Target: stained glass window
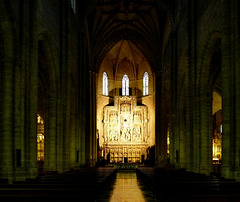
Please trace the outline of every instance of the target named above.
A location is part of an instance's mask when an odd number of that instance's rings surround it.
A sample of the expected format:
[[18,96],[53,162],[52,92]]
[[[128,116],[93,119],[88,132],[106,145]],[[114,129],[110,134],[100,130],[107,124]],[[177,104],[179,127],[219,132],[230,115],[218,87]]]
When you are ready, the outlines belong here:
[[44,121],[42,117],[38,114],[37,117],[37,160],[39,161],[43,161],[44,159]]
[[109,96],[108,95],[108,77],[106,72],[103,72],[103,89],[102,87],[103,91],[103,95]]
[[129,96],[129,79],[127,75],[125,74],[122,79],[122,95],[125,96]]
[[147,72],[145,72],[143,78],[143,94],[144,96],[149,94],[149,77]]

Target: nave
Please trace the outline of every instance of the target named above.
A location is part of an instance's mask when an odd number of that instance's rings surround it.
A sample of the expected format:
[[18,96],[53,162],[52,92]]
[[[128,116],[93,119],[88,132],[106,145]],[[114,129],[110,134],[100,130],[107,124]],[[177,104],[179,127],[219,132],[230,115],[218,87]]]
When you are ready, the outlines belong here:
[[17,181],[12,184],[0,180],[0,201],[36,202],[42,202],[46,200],[67,201],[85,201],[114,202],[118,201],[131,202],[135,201],[138,202],[173,201],[196,202],[204,201],[213,202],[224,202],[231,201],[235,202],[240,201],[240,183],[236,181],[217,177],[212,175],[211,176],[178,170],[164,169],[148,167],[139,167],[135,170],[118,170],[113,167],[104,167],[100,168],[81,168],[76,171],[71,171],[59,174],[57,173],[46,173],[38,178],[21,182]]

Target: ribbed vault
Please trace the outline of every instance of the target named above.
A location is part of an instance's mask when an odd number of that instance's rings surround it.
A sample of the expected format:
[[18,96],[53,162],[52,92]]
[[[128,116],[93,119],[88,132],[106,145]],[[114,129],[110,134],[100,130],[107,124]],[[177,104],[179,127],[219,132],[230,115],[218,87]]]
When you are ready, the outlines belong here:
[[139,1],[127,1],[99,0],[94,7],[90,10],[87,21],[87,29],[90,41],[89,48],[91,53],[90,64],[93,67],[98,71],[100,64],[107,53],[115,44],[121,40],[131,40],[141,51],[149,61],[153,70],[161,66],[161,62],[158,58],[162,58],[164,39],[165,41],[168,37],[164,36],[164,32],[169,36],[170,31],[165,29],[171,29],[169,17],[166,7],[162,2],[149,0]]

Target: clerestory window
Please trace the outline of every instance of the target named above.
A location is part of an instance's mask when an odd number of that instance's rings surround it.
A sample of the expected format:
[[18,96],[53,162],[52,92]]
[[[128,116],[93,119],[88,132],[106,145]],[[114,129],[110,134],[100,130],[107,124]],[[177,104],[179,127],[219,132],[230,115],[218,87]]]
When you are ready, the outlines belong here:
[[149,94],[149,77],[147,72],[145,72],[143,76],[143,96],[144,96]]
[[44,121],[42,117],[38,114],[37,115],[37,161],[44,161]]
[[122,95],[125,96],[129,96],[129,79],[127,75],[125,74],[122,79]]
[[102,91],[103,89],[103,95],[108,96],[108,77],[106,72],[103,72],[103,86]]

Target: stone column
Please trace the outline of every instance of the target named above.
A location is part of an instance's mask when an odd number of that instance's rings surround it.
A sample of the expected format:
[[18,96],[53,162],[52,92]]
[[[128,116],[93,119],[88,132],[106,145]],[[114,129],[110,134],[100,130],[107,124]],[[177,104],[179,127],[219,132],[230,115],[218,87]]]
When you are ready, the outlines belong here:
[[180,107],[178,102],[179,98],[179,94],[178,92],[182,86],[178,84],[178,71],[177,50],[177,31],[173,31],[172,35],[171,36],[171,59],[170,57],[171,65],[171,77],[170,75],[171,85],[170,87],[171,91],[171,104],[170,109],[171,113],[170,118],[170,159],[171,165],[175,168],[179,168],[180,158],[184,152],[184,150],[180,150],[179,137],[180,139],[180,131],[179,129],[180,125],[180,120],[182,120],[181,116],[181,112],[179,110]]
[[186,86],[187,84],[186,91],[186,144],[186,169],[189,171],[199,172],[199,158],[200,154],[199,145],[199,127],[198,120],[199,100],[195,100],[196,94],[195,94],[198,89],[196,89],[196,83],[197,79],[196,70],[197,67],[196,62],[196,24],[195,1],[190,1],[188,9],[189,30],[188,37],[189,43],[188,54],[189,65],[186,72]]
[[222,150],[222,175],[227,178],[235,178],[238,172],[236,169],[236,160],[239,159],[239,140],[237,140],[238,136],[236,128],[236,125],[240,125],[236,121],[236,105],[236,97],[236,72],[234,71],[239,71],[239,66],[237,66],[240,60],[236,57],[238,52],[239,46],[237,43],[239,36],[238,30],[236,28],[239,21],[237,18],[238,10],[237,11],[238,2],[232,2],[224,1],[224,6],[223,4],[225,22],[223,31],[222,46],[222,66],[223,100],[223,127]]
[[239,1],[231,1],[229,2],[225,2],[224,7],[225,21],[223,42],[222,67],[223,89],[223,151],[222,149],[223,155],[222,173],[224,177],[229,178],[233,178],[240,179],[240,158],[239,154],[240,150],[240,128],[239,123],[240,119],[239,104],[239,71],[239,67],[240,63],[239,54],[240,53],[239,48],[239,17],[239,11],[238,9],[239,5]]
[[88,151],[88,143],[89,145],[88,138],[89,140],[88,125],[89,121],[88,120],[89,112],[88,107],[89,103],[89,99],[88,95],[89,91],[89,76],[87,60],[87,53],[86,34],[84,29],[82,29],[79,35],[79,58],[78,87],[79,90],[78,95],[78,112],[77,116],[78,124],[77,122],[78,134],[77,133],[78,140],[77,145],[76,145],[79,151],[79,165],[85,165],[87,162],[87,155],[89,155]]
[[[14,179],[14,175],[13,171],[14,165],[14,147],[13,140],[14,142],[13,125],[14,127],[13,119],[14,121],[13,115],[14,117],[13,111],[14,107],[13,98],[14,97],[13,90],[14,79],[13,64],[13,59],[10,57],[6,57],[2,59],[2,65],[3,63],[2,70],[2,105],[2,133],[1,140],[2,144],[1,151],[1,156],[2,156],[0,164],[1,166],[1,178],[7,178],[10,184],[11,183],[12,183]],[[6,41],[5,46],[10,50],[12,46],[11,41],[11,35],[10,31],[8,37],[9,42]],[[10,23],[5,23],[1,25],[5,27],[5,29],[7,29],[11,26]]]
[[[57,153],[56,157],[57,169],[58,172],[63,172],[63,154],[64,134],[64,112],[64,99],[63,97],[65,96],[63,92],[62,88],[64,88],[62,82],[60,82],[60,89],[57,89],[60,91],[58,91],[59,93],[56,100],[56,109],[57,107],[56,114],[56,132],[55,130],[56,136],[56,147]],[[61,79],[62,81],[62,78]]]
[[234,62],[232,66],[233,67],[234,81],[233,85],[234,87],[234,93],[233,97],[234,101],[234,111],[233,109],[234,115],[234,120],[232,124],[234,125],[235,129],[235,163],[234,178],[240,180],[240,44],[239,46],[240,40],[240,30],[239,26],[238,26],[240,22],[239,17],[240,14],[239,9],[240,4],[239,1],[235,1],[233,2],[232,3],[232,19],[233,29],[231,33],[234,33],[234,38],[232,38],[233,42],[234,51],[232,55],[232,58]]
[[69,37],[70,33],[69,24],[69,3],[65,1],[60,1],[60,17],[59,15],[60,21],[60,41],[59,74],[59,89],[57,89],[58,94],[57,101],[57,129],[56,127],[57,133],[57,169],[60,173],[69,169],[69,150],[70,142],[69,144],[70,132],[70,75],[70,66],[69,62],[70,46],[69,41],[70,43]]
[[37,18],[38,12],[38,0],[34,0],[30,2],[29,14],[30,18],[29,29],[29,61],[26,74],[27,74],[26,87],[27,85],[26,94],[27,98],[26,102],[27,106],[26,123],[26,132],[28,140],[27,141],[27,150],[26,150],[28,158],[29,164],[27,175],[29,178],[33,178],[37,176],[37,161],[36,156],[37,156],[36,152],[37,138],[36,133],[37,135],[37,120],[36,122],[37,109],[38,81],[38,16]]
[[14,177],[14,165],[15,161],[14,148],[14,129],[13,131],[14,123],[14,57],[13,59],[14,52],[13,47],[14,47],[12,27],[12,22],[5,21],[0,23],[2,33],[3,45],[2,47],[4,48],[3,53],[4,54],[2,58],[0,58],[1,70],[0,69],[1,75],[0,74],[1,82],[1,105],[2,103],[1,110],[2,108],[1,115],[1,134],[0,132],[1,140],[0,138],[1,143],[0,150],[1,154],[0,169],[0,177],[8,179],[9,183],[13,183]]
[[[73,105],[71,109],[70,123],[69,142],[69,163],[70,169],[72,169],[76,167],[79,162],[79,146],[77,140],[77,136],[78,132],[76,125],[76,106],[76,102],[72,102],[71,101],[71,105],[73,103]],[[77,100],[75,96],[75,95],[71,94],[71,98],[75,100]],[[78,150],[78,154],[77,152]]]
[[166,114],[163,103],[162,98],[162,90],[163,92],[162,85],[162,76],[160,72],[160,70],[155,76],[156,89],[155,90],[155,109],[156,107],[155,113],[156,111],[155,124],[155,165],[158,167],[165,167],[165,166],[167,162],[167,148],[166,150],[167,142],[167,131],[165,127],[165,123],[164,119],[166,119]]
[[71,96],[70,85],[71,87],[71,64],[70,57],[71,59],[70,52],[71,47],[70,44],[70,22],[69,9],[72,9],[69,6],[68,2],[63,1],[66,8],[65,11],[65,27],[66,33],[64,43],[65,43],[64,47],[65,51],[64,50],[65,55],[64,66],[64,87],[65,85],[64,92],[64,110],[65,108],[63,120],[64,120],[63,126],[64,126],[63,130],[64,132],[63,153],[63,170],[65,171],[69,170],[70,162],[70,111],[70,107],[71,103],[70,100],[74,98],[71,98]]
[[[27,90],[29,74],[27,73],[29,68],[29,57],[30,59],[29,52],[30,54],[29,47],[30,39],[29,35],[31,34],[29,26],[30,22],[30,4],[26,2],[21,5],[20,9],[20,13],[19,28],[20,26],[19,33],[19,41],[21,42],[19,47],[20,49],[19,53],[18,58],[19,67],[16,66],[15,83],[15,127],[14,125],[15,131],[15,149],[19,149],[20,149],[21,167],[16,166],[16,173],[15,171],[16,180],[23,180],[27,177],[29,177],[29,162],[30,164],[28,153],[27,155],[28,149],[28,143],[27,132],[26,128],[29,128],[26,125],[29,105],[27,104],[28,100]],[[35,117],[36,119],[36,114]]]
[[44,144],[45,149],[44,166],[44,170],[49,171],[57,171],[57,146],[57,125],[56,121],[57,117],[57,108],[56,95],[49,95],[51,96],[48,100],[48,106],[46,116],[46,120],[45,124],[46,128],[45,135],[45,146]]
[[200,101],[199,99],[200,105],[200,109],[198,110],[202,113],[199,113],[199,117],[201,121],[200,130],[200,135],[201,133],[200,140],[200,150],[201,154],[200,159],[200,173],[209,175],[211,171],[212,163],[212,138],[213,134],[212,127],[212,117],[211,113],[212,105],[212,99],[211,93],[212,95],[212,89],[207,86],[206,87],[203,83],[200,88]]
[[[234,54],[238,57],[235,57],[236,64],[235,65],[234,72],[235,70],[235,114],[236,112],[235,117],[236,135],[236,139],[235,137],[236,145],[236,150],[235,148],[236,155],[235,159],[236,165],[235,169],[236,169],[235,177],[239,180],[240,178],[240,154],[239,156],[240,150],[240,67],[240,44],[239,46],[240,41],[239,36],[240,32],[238,29],[237,33],[238,33],[235,40],[236,48],[236,54]],[[240,19],[236,20],[239,24],[239,20]],[[239,15],[239,10],[238,12],[238,17]],[[239,3],[238,6],[239,8]]]
[[181,98],[179,105],[178,111],[179,111],[178,115],[179,125],[179,148],[180,152],[179,161],[179,168],[187,169],[186,168],[186,163],[187,159],[186,155],[186,148],[189,146],[186,143],[186,121],[185,104],[185,92],[182,92]]
[[24,107],[25,99],[24,93],[25,83],[25,67],[21,68],[21,64],[17,63],[16,64],[15,68],[14,89],[15,89],[14,96],[14,138],[15,136],[14,143],[14,149],[13,147],[15,158],[15,180],[18,181],[24,181],[26,178],[25,156],[25,133],[24,129],[25,105]]
[[89,147],[90,151],[90,165],[93,166],[95,165],[97,158],[97,152],[96,135],[96,76],[95,72],[91,72],[90,70],[89,74],[90,94],[90,118],[90,128],[89,139],[90,143]]

